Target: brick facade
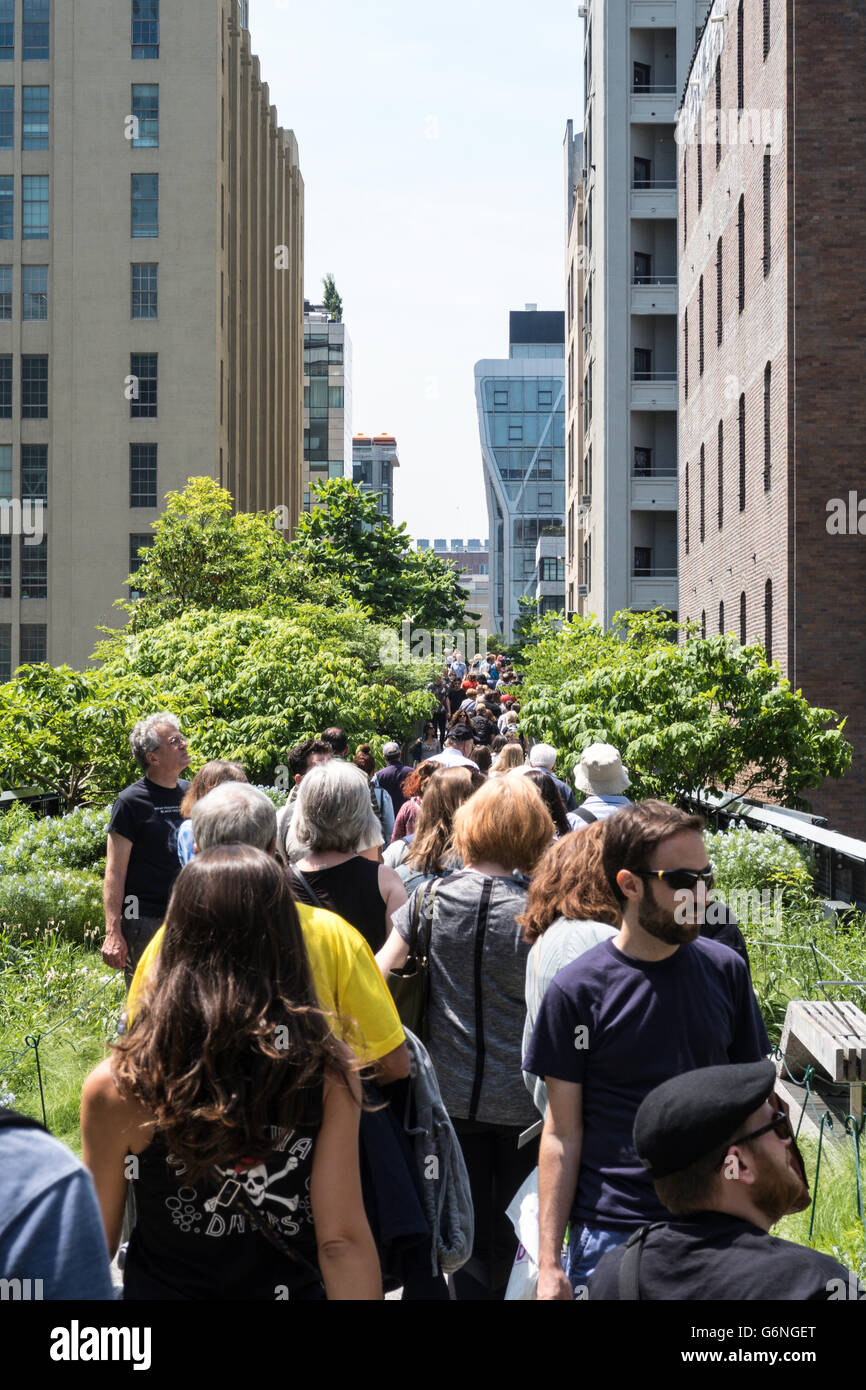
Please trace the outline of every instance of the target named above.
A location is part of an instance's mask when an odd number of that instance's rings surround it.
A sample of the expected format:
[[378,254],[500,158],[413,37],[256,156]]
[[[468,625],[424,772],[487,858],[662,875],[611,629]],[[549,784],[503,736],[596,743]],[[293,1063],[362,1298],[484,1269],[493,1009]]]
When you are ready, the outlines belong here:
[[[813,808],[828,816],[833,828],[866,837],[866,643],[862,629],[866,583],[866,536],[827,534],[827,503],[853,491],[866,501],[866,398],[858,378],[866,332],[866,264],[862,252],[866,191],[862,177],[866,147],[866,10],[854,0],[819,6],[806,0],[770,0],[767,53],[764,0],[717,0],[712,13],[729,12],[724,22],[710,18],[695,60],[680,122],[680,529],[680,612],[716,634],[724,604],[724,630],[740,636],[741,606],[745,594],[746,638],[763,641],[769,627],[772,656],[809,701],[846,715],[856,758],[850,775],[810,796]],[[722,238],[722,343],[717,345],[717,245]],[[718,439],[723,428],[723,515],[718,517]],[[741,400],[744,404],[745,507],[740,496]],[[699,303],[703,276],[704,372],[699,371]],[[740,310],[740,201],[743,197],[743,305]],[[704,452],[704,540],[700,535],[701,447]],[[722,121],[717,121],[716,57],[720,68]],[[769,238],[765,241],[765,187],[769,187]],[[688,309],[688,375],[685,360],[684,321]],[[737,37],[742,7],[742,54]]]

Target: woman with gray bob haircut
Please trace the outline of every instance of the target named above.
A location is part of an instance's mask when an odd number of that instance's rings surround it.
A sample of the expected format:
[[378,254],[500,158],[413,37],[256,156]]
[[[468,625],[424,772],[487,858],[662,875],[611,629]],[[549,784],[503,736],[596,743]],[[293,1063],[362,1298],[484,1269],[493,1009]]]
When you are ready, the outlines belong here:
[[366,776],[356,766],[336,759],[309,770],[300,784],[288,840],[290,881],[296,900],[337,913],[363,934],[374,952],[380,949],[391,929],[391,914],[407,900],[403,884],[394,870],[361,856],[361,851],[382,842]]
[[236,843],[248,844],[269,853],[273,851],[276,835],[276,811],[274,805],[264,792],[246,783],[231,781],[216,787],[193,805],[191,812],[193,839],[197,850],[201,851],[217,845]]

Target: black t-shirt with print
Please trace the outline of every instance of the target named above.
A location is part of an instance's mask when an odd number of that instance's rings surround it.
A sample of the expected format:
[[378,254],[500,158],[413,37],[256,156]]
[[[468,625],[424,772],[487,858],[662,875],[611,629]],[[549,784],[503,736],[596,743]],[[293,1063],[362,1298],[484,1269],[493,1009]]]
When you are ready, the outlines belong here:
[[182,779],[171,789],[160,786],[145,776],[120,793],[113,805],[108,832],[115,832],[133,842],[124,888],[124,899],[135,896],[138,901],[138,915],[144,917],[158,917],[165,913],[172,887],[181,867],[177,852],[177,833],[182,821],[180,806],[190,784]]

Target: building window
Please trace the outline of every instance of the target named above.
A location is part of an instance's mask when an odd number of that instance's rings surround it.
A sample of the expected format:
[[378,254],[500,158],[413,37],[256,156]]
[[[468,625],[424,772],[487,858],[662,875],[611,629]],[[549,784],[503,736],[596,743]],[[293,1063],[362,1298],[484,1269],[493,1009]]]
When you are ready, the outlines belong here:
[[509,402],[508,394],[507,390],[494,390],[493,396],[495,412],[502,412],[507,411]]
[[130,358],[130,375],[137,380],[133,383],[136,393],[130,401],[130,418],[157,418],[157,371],[158,355],[150,353],[143,354],[131,353]]
[[132,0],[132,59],[159,59],[159,0]]
[[22,269],[22,317],[24,321],[48,320],[48,265],[24,265]]
[[684,151],[683,162],[682,184],[683,190],[683,246],[686,246],[688,231],[688,200],[687,196],[688,188],[688,145]]
[[[145,557],[140,555],[139,551],[150,547],[154,544],[155,536],[151,533],[131,533],[129,537],[129,566],[130,576],[134,575],[140,569]],[[130,586],[130,598],[134,600],[140,598],[140,591]]]
[[47,658],[47,629],[45,624],[21,624],[20,631],[20,664],[24,665],[45,662]]
[[768,579],[765,586],[764,615],[764,624],[765,628],[764,643],[768,663],[772,661],[773,598],[772,581]]
[[741,114],[745,106],[744,85],[744,0],[739,0],[737,19],[737,76],[738,110]]
[[718,627],[719,635],[725,635],[725,617],[724,602],[720,602],[719,607],[719,612]]
[[548,510],[553,508],[553,494],[549,491],[539,491],[538,496],[538,505],[540,510]]
[[22,239],[48,239],[50,222],[49,205],[49,177],[41,176],[23,176],[22,181]]
[[135,443],[130,445],[130,507],[157,507],[157,444],[139,444]]
[[701,620],[701,636],[702,640],[706,640],[707,630],[706,615],[706,611],[702,609]]
[[8,599],[12,597],[12,540],[11,536],[0,535],[0,598]]
[[717,345],[721,346],[723,339],[723,244],[721,235],[717,240],[716,257],[716,268],[717,290],[716,300],[717,314]]
[[132,238],[158,237],[159,209],[159,174],[131,174],[131,234]]
[[12,150],[14,146],[14,87],[0,87],[0,149]]
[[738,285],[739,313],[743,312],[745,305],[745,197],[741,194],[738,207]]
[[50,0],[23,0],[22,48],[24,61],[32,60],[47,61],[50,56]]
[[698,306],[699,310],[699,375],[702,376],[704,372],[705,355],[704,352],[704,279],[702,274],[699,280]]
[[0,266],[0,321],[11,321],[12,317],[12,266]]
[[561,558],[553,557],[543,557],[540,562],[539,569],[539,578],[541,582],[565,582],[564,562]]
[[12,419],[12,358],[11,354],[0,355],[0,419]]
[[523,438],[523,428],[522,424],[509,424],[508,434],[509,442],[522,442]]
[[717,511],[718,529],[722,529],[724,517],[724,427],[721,419],[718,428],[717,457]]
[[158,315],[158,263],[133,263],[131,267],[131,318],[136,319],[156,319]]
[[744,512],[746,505],[746,417],[745,394],[741,394],[739,401],[739,510]]
[[[0,683],[8,682],[11,677],[11,623],[0,624]],[[0,579],[0,586],[2,586],[2,579]]]
[[716,168],[720,167],[722,150],[721,132],[722,118],[722,81],[721,58],[719,57],[716,64],[715,79],[716,138],[715,145]]
[[329,386],[328,391],[328,404],[329,410],[340,409],[344,409],[344,387],[340,386]]
[[687,461],[685,466],[684,475],[684,498],[685,502],[684,513],[684,544],[685,552],[688,556],[690,548],[690,495],[689,472],[689,465]]
[[136,148],[146,147],[151,148],[159,146],[159,88],[157,84],[132,84],[132,113],[138,123],[138,134],[132,140],[132,146]]
[[539,388],[537,394],[537,404],[539,410],[552,408],[553,404],[553,394],[551,390]]
[[553,455],[549,450],[544,452],[539,452],[537,459],[537,475],[540,480],[549,480],[553,478]]
[[22,599],[47,599],[47,537],[43,537],[38,544],[27,543],[31,538],[21,535],[20,540],[20,575]]
[[771,41],[771,0],[764,0],[763,7],[763,58],[765,61],[769,53]]
[[684,315],[684,328],[683,333],[684,355],[684,392],[685,400],[688,401],[689,389],[689,346],[688,323],[688,310],[686,309]]
[[12,176],[1,176],[0,181],[0,239],[12,240],[14,233],[14,181]]
[[652,547],[647,547],[638,546],[634,548],[634,567],[633,572],[635,577],[649,577],[652,573]]
[[702,210],[703,196],[703,180],[702,157],[702,143],[699,138],[697,146],[697,200],[698,212]]
[[12,496],[12,448],[11,444],[0,445],[0,499],[11,500]]
[[0,0],[0,61],[12,61],[14,57],[14,12],[15,0]]
[[700,541],[703,542],[705,538],[705,448],[702,443],[700,451],[699,472],[699,533]]
[[769,492],[771,484],[771,396],[772,374],[771,362],[766,363],[764,376],[764,490]]
[[21,448],[21,492],[22,500],[40,501],[47,504],[48,496],[47,490],[48,450],[47,444],[23,444]]
[[746,596],[743,590],[740,597],[740,640],[742,645],[746,645]]
[[768,149],[764,154],[763,169],[763,270],[765,278],[769,273],[771,264],[771,155]]
[[22,149],[49,150],[49,86],[25,86],[23,90],[22,105]]
[[21,361],[21,419],[43,419],[48,417],[48,355],[23,355]]

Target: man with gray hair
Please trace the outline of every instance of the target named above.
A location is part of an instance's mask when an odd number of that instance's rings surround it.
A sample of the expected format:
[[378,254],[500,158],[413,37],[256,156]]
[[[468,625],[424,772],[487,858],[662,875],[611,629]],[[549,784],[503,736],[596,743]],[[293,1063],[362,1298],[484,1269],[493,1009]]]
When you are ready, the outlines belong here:
[[548,773],[556,786],[564,803],[566,812],[575,812],[577,808],[577,801],[573,789],[563,780],[556,775],[553,770],[557,760],[557,750],[551,745],[544,743],[538,743],[533,745],[529,753],[528,761],[529,767],[539,769]]
[[177,834],[182,821],[180,806],[190,784],[179,776],[189,765],[187,744],[175,715],[162,711],[138,722],[130,735],[131,752],[145,774],[119,794],[112,808],[108,832],[104,895],[106,935],[102,950],[103,960],[115,969],[123,969],[128,986],[143,951],[162,923],[171,890],[180,867],[177,851]]
[[[374,1068],[377,1081],[383,1084],[409,1076],[409,1057],[399,1016],[371,951],[363,937],[341,917],[329,911],[298,901],[296,905],[320,1005],[333,1019],[334,1025],[364,1063]],[[195,850],[199,852],[217,845],[231,843],[250,844],[270,854],[274,851],[277,824],[275,807],[267,795],[249,784],[230,782],[218,786],[194,804],[191,814]],[[143,954],[129,992],[128,1015],[130,1022],[137,1008],[140,992],[159,952],[164,934],[161,927]]]

